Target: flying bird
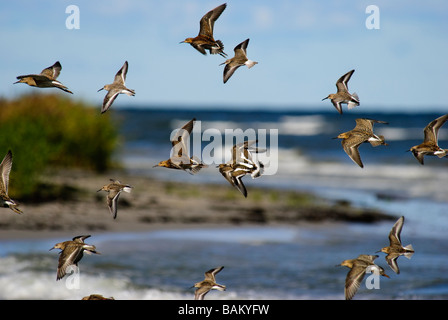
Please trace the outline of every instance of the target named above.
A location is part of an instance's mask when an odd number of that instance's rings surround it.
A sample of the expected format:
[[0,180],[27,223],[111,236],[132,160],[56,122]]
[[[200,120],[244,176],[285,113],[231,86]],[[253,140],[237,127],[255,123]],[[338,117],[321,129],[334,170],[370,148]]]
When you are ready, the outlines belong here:
[[339,134],[335,139],[342,139],[341,143],[344,150],[351,159],[362,168],[364,167],[360,155],[359,150],[359,146],[363,143],[369,142],[373,147],[381,145],[387,145],[384,136],[380,135],[373,134],[373,127],[374,123],[378,123],[387,124],[387,122],[378,120],[363,118],[359,118],[355,120],[356,124],[355,128],[350,131]]
[[46,88],[53,87],[60,89],[71,94],[74,94],[69,89],[60,82],[56,80],[58,77],[62,68],[62,67],[59,61],[57,61],[51,66],[42,70],[40,74],[36,74],[22,75],[17,77],[18,81],[13,84],[20,83],[25,83],[31,86],[42,88]]
[[448,113],[430,122],[424,129],[424,141],[420,144],[412,147],[409,151],[411,151],[416,159],[418,160],[421,165],[424,165],[424,156],[436,156],[442,158],[447,156],[448,149],[443,149],[438,146],[438,134],[439,130],[444,124],[448,118]]
[[221,266],[221,267],[214,268],[209,270],[210,271],[205,272],[205,278],[202,282],[195,283],[193,287],[197,288],[195,292],[195,300],[204,300],[205,295],[211,290],[214,289],[221,291],[225,291],[227,286],[223,285],[217,284],[215,278],[216,274],[220,272],[224,267],[225,266]]
[[3,207],[8,207],[15,212],[19,214],[23,213],[18,207],[17,203],[9,197],[8,192],[9,182],[9,178],[12,167],[12,154],[11,150],[9,150],[0,164],[0,172],[1,176],[0,183],[0,202]]
[[346,300],[350,300],[353,298],[360,286],[362,281],[364,278],[367,271],[372,272],[377,272],[378,274],[389,278],[389,276],[385,273],[383,268],[375,264],[374,265],[374,261],[379,255],[369,255],[361,254],[355,259],[345,260],[339,265],[351,268],[346,277],[345,286],[344,292]]
[[196,119],[194,118],[191,120],[180,129],[177,131],[172,141],[172,154],[170,158],[166,160],[161,161],[156,165],[152,167],[163,167],[187,171],[191,174],[196,174],[203,168],[208,166],[203,163],[195,156],[191,157],[189,156],[188,151],[187,142],[193,129]]
[[117,205],[118,199],[122,191],[124,191],[128,193],[130,193],[133,187],[127,184],[123,184],[118,180],[110,179],[111,182],[109,184],[105,185],[100,189],[96,192],[104,191],[108,192],[107,199],[107,204],[109,208],[109,210],[112,215],[115,220],[117,216]]
[[49,250],[58,249],[62,250],[58,253],[60,254],[59,259],[57,271],[57,276],[56,280],[62,279],[67,273],[69,267],[73,265],[77,267],[79,262],[82,258],[84,252],[88,254],[100,254],[96,250],[95,246],[84,243],[84,240],[90,237],[90,235],[75,236],[72,240],[59,243]]
[[260,161],[254,160],[252,153],[258,153],[265,152],[267,149],[253,148],[252,145],[258,142],[257,140],[251,140],[236,144],[232,147],[232,159],[226,163],[218,165],[219,171],[230,184],[236,188],[247,198],[247,190],[242,180],[245,175],[250,174],[253,179],[260,177],[264,171],[264,165]]
[[198,36],[191,38],[187,38],[179,43],[188,43],[205,56],[208,49],[210,54],[218,54],[226,58],[227,54],[223,52],[224,48],[223,42],[219,40],[215,40],[213,34],[215,21],[217,20],[225,9],[227,5],[226,3],[221,5],[208,12],[201,18],[200,23],[200,30]]
[[354,108],[360,104],[359,98],[356,93],[350,94],[348,90],[348,86],[347,84],[355,70],[351,70],[338,79],[336,83],[337,93],[333,94],[330,94],[325,98],[321,100],[330,99],[334,106],[341,115],[343,113],[342,108],[342,104],[344,103],[348,105],[348,109]]
[[400,236],[404,222],[404,216],[401,216],[396,222],[392,228],[389,234],[389,238],[390,246],[384,247],[379,251],[386,253],[387,255],[385,258],[388,264],[395,273],[399,274],[400,272],[397,262],[398,257],[402,255],[409,259],[411,258],[414,253],[414,250],[411,244],[403,247]]
[[247,47],[250,39],[246,39],[246,40],[237,45],[234,49],[235,54],[233,58],[229,59],[219,65],[226,64],[223,73],[223,82],[226,83],[236,70],[241,66],[246,65],[250,70],[254,65],[258,63],[247,58]]
[[104,89],[108,91],[103,101],[101,112],[102,113],[106,112],[110,107],[119,94],[125,94],[129,96],[135,96],[135,90],[129,89],[125,86],[126,77],[128,70],[128,63],[126,60],[121,68],[116,74],[113,83],[111,84],[104,85],[104,87],[98,90],[98,92]]

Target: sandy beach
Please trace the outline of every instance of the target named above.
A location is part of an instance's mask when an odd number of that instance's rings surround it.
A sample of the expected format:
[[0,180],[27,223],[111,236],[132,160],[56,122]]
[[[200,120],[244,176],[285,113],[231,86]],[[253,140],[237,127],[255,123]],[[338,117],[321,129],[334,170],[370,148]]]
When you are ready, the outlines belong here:
[[[81,234],[89,234],[107,232],[134,232],[170,228],[178,228],[247,225],[266,225],[297,224],[305,222],[344,221],[374,222],[384,219],[396,219],[388,215],[374,210],[355,208],[348,202],[332,202],[304,192],[272,190],[251,187],[248,198],[244,198],[236,189],[229,185],[206,185],[158,181],[152,178],[130,175],[121,170],[100,174],[79,170],[65,169],[52,172],[46,175],[45,184],[62,191],[63,195],[58,198],[46,201],[20,201],[20,207],[24,213],[19,215],[6,208],[2,208],[0,219],[0,239],[11,239],[39,237],[50,237],[62,235],[69,237]],[[134,187],[131,193],[122,193],[118,201],[118,217],[113,219],[106,204],[106,192],[97,192],[103,185],[108,183],[110,178],[117,179]]]

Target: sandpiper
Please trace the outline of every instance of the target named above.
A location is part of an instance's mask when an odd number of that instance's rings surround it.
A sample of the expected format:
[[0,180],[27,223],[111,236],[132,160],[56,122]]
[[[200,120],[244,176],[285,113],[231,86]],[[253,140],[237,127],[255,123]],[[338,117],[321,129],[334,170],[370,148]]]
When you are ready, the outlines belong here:
[[253,157],[252,152],[257,153],[265,152],[267,150],[250,147],[258,140],[252,140],[234,145],[232,149],[232,159],[226,163],[218,165],[219,170],[229,183],[239,190],[247,198],[247,189],[241,179],[247,174],[250,174],[253,179],[260,177],[263,173],[264,169],[264,165],[259,161],[254,160]]
[[379,255],[369,255],[361,254],[355,259],[344,260],[340,265],[345,266],[351,269],[348,273],[346,277],[345,286],[344,292],[346,300],[351,300],[356,293],[359,288],[362,281],[368,269],[369,269],[369,272],[377,272],[381,275],[389,278],[389,276],[385,273],[383,268],[375,264],[374,265],[374,261]]
[[424,155],[433,156],[437,156],[440,158],[447,157],[448,149],[443,149],[438,146],[438,132],[440,128],[444,125],[448,118],[448,114],[446,114],[430,122],[424,129],[424,141],[420,144],[412,147],[409,151],[411,151],[416,159],[420,162],[421,165],[424,165]]
[[107,298],[102,295],[98,294],[91,294],[91,295],[83,297],[81,300],[115,300],[114,297],[111,297]]
[[0,202],[3,207],[8,207],[15,212],[19,214],[24,213],[19,209],[17,208],[18,204],[13,200],[9,197],[8,192],[9,181],[9,177],[12,166],[12,154],[11,150],[9,150],[0,164],[0,172],[1,176],[0,183]]
[[74,237],[71,241],[65,241],[57,244],[49,250],[57,249],[61,249],[58,266],[57,272],[57,276],[56,280],[60,280],[65,276],[68,270],[67,268],[73,265],[78,267],[78,262],[82,259],[84,251],[88,254],[100,254],[96,250],[95,246],[84,243],[84,240],[90,237],[90,235],[83,235]]
[[59,61],[56,61],[53,65],[49,67],[44,69],[40,74],[36,74],[22,75],[17,77],[18,81],[13,83],[25,83],[29,85],[42,88],[55,87],[60,89],[66,92],[73,94],[71,91],[60,82],[56,80],[60,73],[62,67]]
[[389,234],[389,239],[390,245],[382,248],[379,252],[387,253],[387,256],[385,258],[388,264],[395,273],[399,274],[400,272],[397,262],[397,258],[402,255],[409,259],[411,258],[414,253],[414,250],[411,244],[404,247],[403,248],[400,236],[401,232],[404,222],[404,216],[401,216],[396,222],[392,228]]
[[205,272],[205,278],[202,282],[195,283],[193,287],[197,288],[195,292],[195,300],[204,300],[205,295],[211,290],[214,289],[221,291],[225,291],[227,286],[223,285],[217,284],[215,279],[215,275],[221,271],[224,267],[225,266],[221,266],[221,267],[214,268],[209,270],[210,271]]
[[373,134],[373,127],[374,123],[379,123],[388,124],[387,122],[378,120],[363,118],[356,119],[356,124],[355,128],[350,131],[339,134],[336,138],[342,139],[341,143],[344,150],[351,159],[363,169],[363,163],[362,163],[358,148],[363,143],[368,142],[374,147],[381,145],[388,145],[385,141],[384,136],[380,135]]
[[135,96],[135,90],[129,89],[125,86],[126,76],[128,69],[128,63],[126,60],[121,68],[116,74],[113,83],[105,85],[104,87],[98,90],[98,92],[104,89],[108,91],[103,101],[101,112],[102,113],[106,112],[110,107],[119,94],[126,94],[129,96]]
[[202,17],[200,21],[200,30],[198,36],[191,38],[187,38],[179,43],[188,43],[201,53],[206,56],[206,49],[209,50],[210,54],[219,54],[224,57],[228,55],[222,51],[225,49],[223,43],[219,40],[215,40],[213,36],[214,23],[219,17],[225,9],[228,4],[225,3],[211,10]]
[[194,123],[197,120],[194,118],[191,120],[180,129],[178,130],[172,140],[172,154],[170,158],[166,160],[161,161],[153,167],[164,167],[174,169],[178,169],[186,171],[191,174],[195,174],[203,168],[208,166],[203,163],[195,156],[189,157],[188,152],[187,141],[193,129]]
[[97,190],[97,192],[104,191],[108,192],[107,198],[107,202],[109,209],[109,210],[115,220],[117,216],[117,204],[120,193],[123,191],[130,193],[133,187],[127,184],[123,184],[118,180],[110,179],[111,182],[108,184],[103,186],[101,189]]
[[336,85],[337,89],[337,93],[333,94],[330,94],[325,98],[321,100],[330,99],[334,106],[341,115],[342,113],[342,103],[346,103],[349,109],[352,109],[360,104],[358,95],[355,93],[351,94],[349,93],[347,84],[355,70],[352,70],[347,73],[337,80]]
[[247,38],[246,40],[237,45],[234,49],[235,54],[233,58],[229,59],[219,65],[225,64],[226,65],[223,72],[223,81],[225,84],[228,80],[239,67],[245,65],[249,68],[253,68],[252,67],[259,62],[249,60],[247,57],[247,52],[246,52],[249,41]]

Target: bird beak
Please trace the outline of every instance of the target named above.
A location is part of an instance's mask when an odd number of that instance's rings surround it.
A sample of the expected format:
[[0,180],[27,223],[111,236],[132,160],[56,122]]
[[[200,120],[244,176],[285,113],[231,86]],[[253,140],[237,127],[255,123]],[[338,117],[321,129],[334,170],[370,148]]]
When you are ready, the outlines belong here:
[[224,62],[220,64],[218,65],[220,66],[226,63],[227,62]]
[[160,166],[157,164],[152,167],[154,168]]
[[102,88],[97,91],[98,92],[104,89],[105,88]]
[[20,80],[15,82],[12,84],[16,84],[20,82]]
[[51,247],[53,248],[49,249],[50,252],[52,250],[55,249],[55,247]]
[[181,41],[181,42],[178,43],[180,44],[185,43],[185,41]]
[[329,98],[327,97],[326,97],[321,100],[323,101],[325,100]]

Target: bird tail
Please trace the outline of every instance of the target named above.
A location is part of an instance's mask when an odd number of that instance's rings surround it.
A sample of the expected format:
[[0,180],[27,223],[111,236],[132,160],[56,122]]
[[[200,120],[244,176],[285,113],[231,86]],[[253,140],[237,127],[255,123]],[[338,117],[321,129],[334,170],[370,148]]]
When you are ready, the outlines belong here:
[[91,254],[100,254],[97,250],[96,252],[96,247],[92,245],[84,245],[83,248],[85,250],[84,252],[90,255]]
[[406,258],[411,259],[412,255],[414,254],[414,250],[411,244],[408,245],[403,248],[407,250],[408,250],[404,255]]
[[219,291],[224,291],[226,290],[226,286],[224,285],[217,284],[214,286],[214,290],[215,289]]
[[245,63],[245,64],[249,69],[251,68],[256,64],[258,64],[258,62],[250,60],[247,60]]
[[260,177],[264,172],[264,164],[262,162],[258,161],[258,166],[255,162],[256,168],[256,170],[251,173],[252,178],[254,179]]
[[356,107],[360,104],[359,102],[359,98],[357,94],[355,93],[352,94],[352,99],[349,103],[348,101],[348,109],[352,109]]
[[221,40],[217,40],[215,41],[218,47],[213,47],[210,49],[210,53],[213,54],[218,54],[225,58],[228,55],[222,50],[224,50],[224,46]]
[[386,144],[385,139],[383,135],[379,135],[378,137],[377,135],[378,140],[373,140],[369,141],[372,146],[375,147],[381,145],[387,145],[387,142]]

